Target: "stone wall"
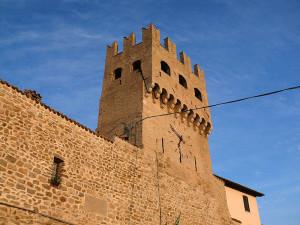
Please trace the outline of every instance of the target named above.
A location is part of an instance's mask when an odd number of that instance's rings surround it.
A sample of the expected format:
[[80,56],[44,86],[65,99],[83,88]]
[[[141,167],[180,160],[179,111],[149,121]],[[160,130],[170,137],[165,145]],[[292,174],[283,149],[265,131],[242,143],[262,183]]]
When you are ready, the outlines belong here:
[[[209,109],[205,108],[194,110],[188,110],[198,107],[208,106],[208,99],[206,90],[204,74],[199,65],[195,65],[192,71],[191,60],[183,51],[177,59],[176,46],[169,38],[164,39],[164,45],[161,44],[160,32],[154,25],[150,25],[142,30],[142,42],[136,43],[134,32],[123,39],[123,52],[118,51],[118,42],[113,42],[111,46],[107,46],[104,75],[97,132],[107,138],[111,139],[116,136],[126,139],[132,144],[141,148],[163,153],[165,159],[178,166],[188,168],[192,171],[196,170],[212,174],[212,169],[208,141],[212,126]],[[181,76],[185,77],[187,84],[186,88],[178,82]],[[136,61],[140,61],[140,69],[136,70],[133,65]],[[117,69],[123,70],[121,76],[114,77]],[[159,117],[152,116],[169,113],[174,115]],[[167,72],[162,66],[162,61],[169,68]],[[195,89],[200,92],[201,98],[195,95]],[[179,146],[179,139],[180,135],[182,139]]]
[[[123,224],[158,225],[173,224],[180,215],[180,225],[223,225],[232,224],[227,208],[223,184],[215,179],[209,174],[188,170],[165,159],[160,152],[141,150],[119,139],[111,142],[100,137],[90,130],[36,100],[32,99],[19,90],[2,81],[0,87],[0,224],[109,224],[114,225]],[[55,156],[61,158],[64,162],[61,174],[61,184],[56,188],[49,183],[53,172],[53,160]]]

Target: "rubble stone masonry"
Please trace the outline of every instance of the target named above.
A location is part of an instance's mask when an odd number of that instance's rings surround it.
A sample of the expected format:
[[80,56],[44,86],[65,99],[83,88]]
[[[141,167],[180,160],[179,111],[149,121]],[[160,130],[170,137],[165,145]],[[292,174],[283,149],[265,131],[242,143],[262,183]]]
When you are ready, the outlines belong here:
[[[181,225],[227,225],[235,223],[230,217],[226,202],[224,183],[213,176],[212,172],[208,141],[212,126],[209,110],[204,108],[200,110],[190,110],[196,107],[202,107],[208,104],[204,73],[197,64],[192,71],[190,58],[183,51],[177,60],[175,44],[167,37],[162,46],[159,31],[153,24],[142,30],[142,43],[136,43],[134,33],[123,39],[123,52],[118,52],[118,44],[115,42],[107,48],[102,94],[100,104],[98,126],[95,132],[42,103],[42,97],[37,92],[29,90],[22,91],[4,81],[0,81],[0,224],[43,224],[138,225],[174,225],[176,220]],[[168,116],[145,120],[155,115],[172,113]]]
[[[171,164],[163,158],[161,152],[142,150],[117,138],[113,142],[105,140],[86,128],[40,102],[29,97],[19,90],[5,82],[0,82],[0,224],[108,224],[112,225],[123,224],[158,225],[173,224],[179,216],[181,225],[226,225],[232,223],[227,209],[224,190],[224,185],[210,174],[187,170]],[[49,183],[53,172],[53,157],[58,157],[64,161],[61,173],[61,182],[57,188]]]

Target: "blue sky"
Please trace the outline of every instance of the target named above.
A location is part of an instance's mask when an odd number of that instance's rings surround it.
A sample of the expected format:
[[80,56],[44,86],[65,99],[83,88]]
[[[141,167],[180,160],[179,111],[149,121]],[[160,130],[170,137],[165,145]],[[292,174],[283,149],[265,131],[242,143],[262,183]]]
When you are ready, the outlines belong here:
[[[43,97],[44,102],[80,122],[93,129],[96,127],[99,97],[100,96],[106,45],[115,40],[121,42],[123,37],[133,31],[137,33],[137,38],[141,40],[141,28],[152,22],[161,30],[162,38],[169,36],[177,45],[177,50],[184,50],[191,58],[193,63],[199,63],[206,73],[207,86],[210,104],[251,95],[258,93],[300,84],[300,0],[218,0],[196,1],[143,0],[138,1],[54,0],[0,0],[0,77],[21,88],[29,88],[37,90]],[[261,217],[264,224],[281,225],[299,225],[300,217],[300,92],[296,90],[291,92],[232,105],[212,109],[214,130],[210,138],[211,154],[215,173],[254,188],[267,195],[259,200]]]

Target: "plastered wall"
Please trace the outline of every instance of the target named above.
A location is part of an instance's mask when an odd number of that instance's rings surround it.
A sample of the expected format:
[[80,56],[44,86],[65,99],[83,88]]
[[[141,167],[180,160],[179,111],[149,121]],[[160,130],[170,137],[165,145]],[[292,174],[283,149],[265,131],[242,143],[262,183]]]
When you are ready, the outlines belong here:
[[[241,221],[243,223],[241,224],[250,225],[261,225],[260,219],[256,197],[250,195],[231,188],[225,186],[226,194],[228,205],[229,211],[231,215],[231,217]],[[243,200],[243,195],[248,197],[250,212],[246,211],[245,210]]]

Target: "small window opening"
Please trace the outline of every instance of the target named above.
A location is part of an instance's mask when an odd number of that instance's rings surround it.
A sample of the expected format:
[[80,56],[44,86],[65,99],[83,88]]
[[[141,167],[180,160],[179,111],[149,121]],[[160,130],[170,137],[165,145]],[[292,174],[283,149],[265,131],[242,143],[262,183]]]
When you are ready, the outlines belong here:
[[170,68],[168,64],[164,61],[161,61],[161,70],[167,74],[170,75]]
[[164,145],[164,139],[163,137],[161,141],[162,147],[162,152],[164,153],[165,152]]
[[114,70],[114,76],[115,80],[118,79],[120,79],[122,75],[122,68],[118,68]]
[[182,162],[182,154],[180,149],[179,151],[179,160],[181,164]]
[[142,61],[138,60],[134,62],[133,63],[132,65],[133,71],[141,72],[141,62]]
[[194,158],[195,170],[196,172],[197,170],[197,160],[195,156]]
[[183,86],[183,87],[187,89],[187,83],[185,79],[182,75],[179,75],[179,84]]
[[201,90],[199,90],[196,88],[194,88],[195,96],[197,98],[201,101],[202,101],[202,95],[200,91]]
[[250,208],[249,201],[247,196],[243,195],[243,200],[245,211],[250,212]]
[[53,186],[57,186],[56,187],[60,185],[61,181],[62,168],[63,166],[64,161],[61,159],[57,157],[54,157],[53,164],[52,176],[50,182]]

